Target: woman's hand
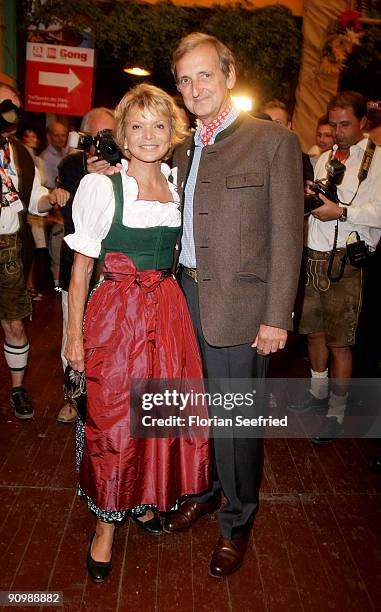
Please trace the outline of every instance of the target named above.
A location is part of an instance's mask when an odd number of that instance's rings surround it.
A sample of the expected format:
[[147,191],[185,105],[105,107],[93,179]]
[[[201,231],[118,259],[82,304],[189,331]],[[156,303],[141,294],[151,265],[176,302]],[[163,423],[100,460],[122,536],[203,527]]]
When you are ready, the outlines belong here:
[[87,169],[88,173],[96,173],[110,176],[118,172],[122,169],[122,165],[119,163],[112,167],[106,160],[100,159],[96,156],[92,156],[87,158]]
[[83,341],[82,337],[80,338],[70,338],[68,337],[65,349],[64,355],[68,362],[71,367],[75,370],[80,372],[84,372],[84,354]]

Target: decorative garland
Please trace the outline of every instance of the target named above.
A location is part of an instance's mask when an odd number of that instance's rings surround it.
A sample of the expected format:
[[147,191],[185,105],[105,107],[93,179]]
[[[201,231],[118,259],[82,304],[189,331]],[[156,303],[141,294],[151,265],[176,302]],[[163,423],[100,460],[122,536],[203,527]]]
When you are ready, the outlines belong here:
[[58,20],[71,33],[81,33],[86,28],[90,28],[98,51],[103,55],[125,65],[141,65],[151,70],[156,83],[171,91],[174,87],[170,71],[170,60],[173,50],[182,36],[196,30],[213,34],[229,46],[236,55],[241,82],[253,92],[258,101],[275,97],[289,99],[292,95],[299,71],[302,36],[296,20],[288,8],[279,4],[262,8],[254,9],[246,1],[228,6],[216,5],[208,8],[176,6],[170,0],[152,4],[131,0],[108,2],[92,0],[23,0],[22,27],[24,31],[31,25],[36,27],[40,24],[47,26]]
[[328,34],[323,50],[320,71],[326,74],[339,74],[345,66],[347,58],[351,54],[355,47],[361,44],[361,39],[363,35],[362,27],[360,21],[360,14],[358,11],[346,10],[339,14],[337,21],[333,22]]

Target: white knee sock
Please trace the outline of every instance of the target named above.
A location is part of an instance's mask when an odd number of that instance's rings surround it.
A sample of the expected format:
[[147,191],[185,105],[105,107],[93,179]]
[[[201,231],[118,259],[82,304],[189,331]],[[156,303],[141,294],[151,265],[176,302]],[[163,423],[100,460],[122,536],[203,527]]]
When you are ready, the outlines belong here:
[[4,351],[5,359],[10,370],[15,371],[21,371],[25,369],[28,361],[29,347],[28,341],[25,345],[21,346],[17,346],[11,345],[4,343]]
[[322,372],[317,372],[311,369],[310,393],[318,399],[324,399],[328,397],[328,369]]
[[339,423],[342,423],[344,418],[347,400],[348,394],[347,392],[344,396],[335,395],[331,390],[329,398],[329,409],[327,413],[327,417],[336,417]]

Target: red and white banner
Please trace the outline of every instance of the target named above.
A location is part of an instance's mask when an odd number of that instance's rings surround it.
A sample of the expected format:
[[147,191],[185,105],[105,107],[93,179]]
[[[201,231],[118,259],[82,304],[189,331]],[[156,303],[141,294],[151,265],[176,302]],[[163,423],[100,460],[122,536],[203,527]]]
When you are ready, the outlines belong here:
[[94,70],[94,49],[59,45],[44,44],[37,42],[27,42],[25,109],[29,111],[83,116],[92,106],[93,75]]

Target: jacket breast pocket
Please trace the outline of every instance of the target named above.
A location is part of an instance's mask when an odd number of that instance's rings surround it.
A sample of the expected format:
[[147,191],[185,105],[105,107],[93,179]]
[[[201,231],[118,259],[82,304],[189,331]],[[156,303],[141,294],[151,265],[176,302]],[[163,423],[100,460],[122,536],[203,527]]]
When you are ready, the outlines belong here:
[[263,186],[264,182],[263,173],[258,171],[257,172],[245,173],[233,175],[226,177],[226,187],[229,189],[235,189],[249,187]]

